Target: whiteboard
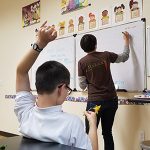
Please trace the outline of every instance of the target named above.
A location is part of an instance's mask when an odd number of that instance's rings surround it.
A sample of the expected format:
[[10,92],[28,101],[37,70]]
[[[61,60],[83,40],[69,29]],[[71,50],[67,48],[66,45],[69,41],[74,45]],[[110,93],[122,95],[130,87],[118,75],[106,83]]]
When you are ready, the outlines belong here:
[[150,76],[150,27],[148,27],[147,30],[147,54],[146,52],[147,56],[147,75]]
[[[114,52],[118,54],[122,53],[124,48],[124,42],[122,33],[123,31],[127,31],[131,34],[132,38],[131,44],[130,47],[131,50],[129,59],[127,62],[123,63],[115,64],[117,63],[111,64],[111,69],[113,80],[116,85],[118,85],[119,89],[125,89],[128,91],[143,91],[146,85],[145,70],[145,22],[141,21],[137,21],[137,22],[130,23],[118,26],[113,26],[115,27],[108,28],[93,32],[89,33],[92,34],[96,36],[98,41],[97,46],[97,51],[109,51]],[[85,34],[82,34],[77,36],[76,43],[76,61],[77,62],[86,54],[80,47],[80,41],[82,37]],[[82,90],[79,88],[79,84],[77,84],[76,84],[78,90]],[[78,83],[78,76],[76,76],[76,82]],[[78,72],[77,66],[78,67],[77,63],[76,62],[76,70]]]
[[71,78],[70,81],[70,86],[73,90],[75,86],[75,41],[73,36],[71,37],[64,38],[62,39],[54,40],[54,41],[49,43],[40,54],[36,61],[32,67],[30,73],[30,78],[31,88],[32,90],[36,90],[35,85],[35,77],[36,71],[39,66],[45,62],[50,60],[54,60],[59,62],[66,66],[68,69],[70,73]]

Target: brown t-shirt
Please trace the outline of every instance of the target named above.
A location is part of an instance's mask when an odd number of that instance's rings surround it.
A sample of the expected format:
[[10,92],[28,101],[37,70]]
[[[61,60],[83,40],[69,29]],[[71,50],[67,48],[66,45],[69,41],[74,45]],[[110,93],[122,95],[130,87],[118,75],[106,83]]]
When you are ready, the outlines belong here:
[[112,99],[115,97],[116,97],[116,92],[112,78],[111,72],[110,69],[110,63],[114,63],[116,60],[118,56],[117,54],[110,52],[104,51],[106,52],[96,52],[95,50],[95,52],[87,54],[86,56],[81,59],[80,60],[78,63],[78,76],[85,76],[87,81],[88,87],[88,100],[91,101],[107,100]]

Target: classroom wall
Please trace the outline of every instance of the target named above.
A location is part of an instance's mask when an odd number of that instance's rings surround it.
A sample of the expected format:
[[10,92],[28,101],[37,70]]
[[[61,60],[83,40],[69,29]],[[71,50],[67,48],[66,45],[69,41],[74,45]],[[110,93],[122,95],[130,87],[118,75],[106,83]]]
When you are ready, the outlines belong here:
[[[21,23],[21,8],[35,1],[31,0],[12,0],[14,1],[6,0],[1,0],[0,7],[0,130],[8,132],[18,133],[18,123],[13,111],[14,104],[14,100],[10,99],[5,99],[5,95],[15,94],[15,72],[16,66],[18,62],[27,51],[31,44],[34,40],[34,31],[40,24],[33,25],[26,28],[22,28]],[[140,134],[143,130],[145,133],[145,138],[150,140],[150,130],[149,126],[150,122],[150,110],[149,106],[119,106],[116,117],[113,130],[116,147],[116,150],[138,150],[140,141]],[[59,0],[45,0],[41,2],[41,23],[46,20],[50,23],[57,22],[63,17],[71,16],[91,10],[97,10],[108,5],[113,3],[115,1],[107,0],[98,0],[92,1],[93,5],[86,9],[79,10],[63,16],[60,13]],[[64,106],[64,110],[71,113],[76,114],[83,120],[83,111],[86,105],[85,103],[79,103],[65,102]],[[144,0],[144,15],[147,19],[147,25],[150,25],[150,17],[149,13],[150,1],[148,0]],[[98,131],[99,132],[100,148],[103,144],[100,128]],[[148,78],[148,86],[150,90],[150,78]],[[120,2],[120,0],[116,0],[115,2]],[[75,94],[79,95],[80,93]]]

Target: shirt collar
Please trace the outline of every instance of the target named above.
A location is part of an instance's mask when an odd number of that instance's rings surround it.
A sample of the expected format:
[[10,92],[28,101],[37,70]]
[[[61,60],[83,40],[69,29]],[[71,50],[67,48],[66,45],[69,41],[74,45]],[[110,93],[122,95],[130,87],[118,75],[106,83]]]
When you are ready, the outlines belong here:
[[36,104],[35,109],[35,110],[41,113],[43,112],[47,113],[46,112],[50,113],[57,112],[62,112],[62,105],[53,106],[44,108],[39,108]]

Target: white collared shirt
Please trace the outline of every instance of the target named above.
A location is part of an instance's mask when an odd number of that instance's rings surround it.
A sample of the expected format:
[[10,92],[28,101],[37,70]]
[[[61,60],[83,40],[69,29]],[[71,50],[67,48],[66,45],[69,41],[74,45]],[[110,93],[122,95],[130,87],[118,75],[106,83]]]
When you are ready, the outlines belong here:
[[18,118],[20,125],[19,130],[25,137],[32,138],[42,141],[47,142],[56,142],[62,144],[71,146],[81,148],[81,149],[92,150],[92,148],[90,140],[87,134],[85,133],[84,128],[83,122],[77,116],[63,112],[62,110],[62,106],[61,105],[49,107],[47,108],[40,108],[36,106],[36,99],[32,94],[31,92],[23,91],[16,93],[16,99],[15,112]]

